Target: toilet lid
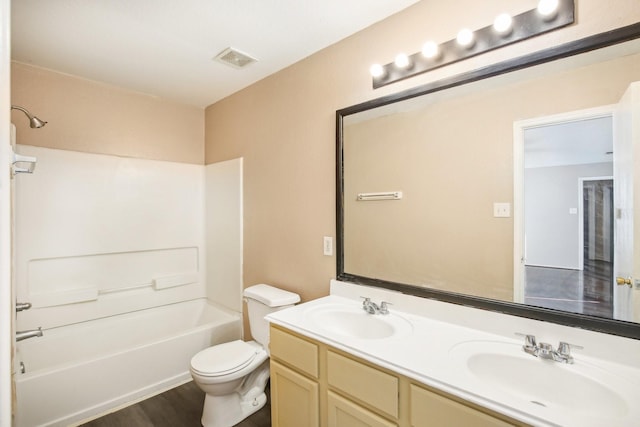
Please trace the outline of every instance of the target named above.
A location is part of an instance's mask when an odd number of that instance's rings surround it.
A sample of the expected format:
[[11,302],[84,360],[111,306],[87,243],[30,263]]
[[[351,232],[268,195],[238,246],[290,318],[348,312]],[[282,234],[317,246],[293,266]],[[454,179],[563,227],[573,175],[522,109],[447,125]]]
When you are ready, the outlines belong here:
[[215,376],[224,375],[238,370],[243,368],[251,363],[261,349],[257,347],[240,340],[230,342],[221,344],[205,349],[194,356],[191,361],[191,365],[193,369],[207,376]]

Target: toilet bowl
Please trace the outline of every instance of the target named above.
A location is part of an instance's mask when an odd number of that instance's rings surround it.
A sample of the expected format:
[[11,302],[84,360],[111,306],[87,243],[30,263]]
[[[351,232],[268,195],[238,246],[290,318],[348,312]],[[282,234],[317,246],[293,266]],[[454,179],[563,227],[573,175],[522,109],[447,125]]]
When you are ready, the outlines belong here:
[[205,401],[201,420],[204,427],[231,427],[263,407],[267,399],[264,391],[269,378],[268,323],[264,318],[267,314],[292,306],[300,300],[297,294],[262,284],[245,289],[244,294],[247,304],[250,329],[255,341],[238,340],[210,347],[199,352],[191,360],[190,367],[191,375],[198,387],[206,393]]

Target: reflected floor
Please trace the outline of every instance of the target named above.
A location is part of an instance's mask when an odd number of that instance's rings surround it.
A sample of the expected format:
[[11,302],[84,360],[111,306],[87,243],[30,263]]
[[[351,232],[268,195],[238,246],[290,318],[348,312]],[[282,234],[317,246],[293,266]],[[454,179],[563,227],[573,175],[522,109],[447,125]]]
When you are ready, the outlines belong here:
[[603,261],[585,260],[584,271],[576,270],[526,266],[525,271],[525,304],[607,318],[613,318],[613,300],[612,296],[613,276],[612,263]]

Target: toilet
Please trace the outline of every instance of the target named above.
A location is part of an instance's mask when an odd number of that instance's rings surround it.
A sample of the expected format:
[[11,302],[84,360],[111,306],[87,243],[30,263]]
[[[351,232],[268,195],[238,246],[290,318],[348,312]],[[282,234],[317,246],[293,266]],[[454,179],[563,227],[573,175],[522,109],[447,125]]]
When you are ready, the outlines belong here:
[[290,307],[300,301],[300,295],[263,284],[258,284],[245,289],[243,293],[247,306],[250,330],[254,340],[246,342],[238,340],[213,346],[199,352],[191,359],[190,368],[191,375],[198,387],[206,393],[205,401],[201,420],[203,427],[231,427],[263,407],[267,399],[264,391],[269,377],[269,323],[263,318],[270,313]]

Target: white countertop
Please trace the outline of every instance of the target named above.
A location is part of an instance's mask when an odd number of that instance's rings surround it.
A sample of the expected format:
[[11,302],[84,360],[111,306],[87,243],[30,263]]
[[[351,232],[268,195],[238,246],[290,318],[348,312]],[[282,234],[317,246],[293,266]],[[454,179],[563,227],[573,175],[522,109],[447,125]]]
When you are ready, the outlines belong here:
[[[635,401],[640,398],[640,352],[613,360],[601,357],[607,352],[590,350],[617,343],[617,350],[626,352],[640,349],[636,341],[580,330],[576,335],[565,338],[572,328],[526,319],[495,313],[409,296],[378,289],[332,281],[332,295],[277,312],[266,317],[269,321],[337,348],[425,384],[534,426],[599,427],[605,426],[630,427],[640,426],[640,407]],[[575,394],[554,394],[556,378],[525,378],[539,387],[549,387],[549,398],[543,402],[535,402],[520,393],[509,391],[509,384],[503,387],[469,373],[460,354],[460,343],[480,342],[487,346],[505,349],[517,357],[532,357],[534,363],[555,363],[559,369],[577,372],[586,369],[594,379],[615,378],[616,392],[630,400],[628,405],[612,406],[613,411],[607,414],[581,401],[581,394],[587,392],[588,387],[576,387]],[[331,305],[360,307],[359,294],[372,297],[377,304],[382,300],[394,303],[390,308],[391,315],[402,317],[413,327],[398,336],[380,339],[359,339],[329,331],[313,320],[309,313],[321,307]],[[516,331],[549,337],[548,343],[558,344],[551,335],[559,335],[561,340],[583,345],[586,349],[573,351],[575,363],[571,365],[539,360],[522,352],[523,338],[515,336]]]

